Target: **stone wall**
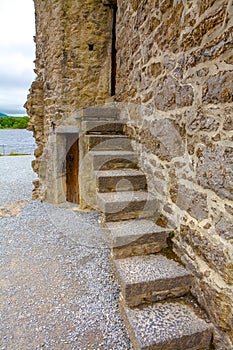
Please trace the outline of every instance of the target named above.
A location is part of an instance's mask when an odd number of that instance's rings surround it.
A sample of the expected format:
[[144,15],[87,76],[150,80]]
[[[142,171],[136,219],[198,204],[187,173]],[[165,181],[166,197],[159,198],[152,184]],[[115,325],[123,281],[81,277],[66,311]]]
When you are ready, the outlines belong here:
[[[75,119],[76,113],[79,108],[103,103],[110,95],[111,53],[112,29],[112,9],[108,5],[109,1],[89,0],[76,1],[70,0],[49,0],[45,1],[34,0],[36,21],[36,70],[37,78],[31,87],[26,106],[30,119],[30,125],[37,143],[37,148],[35,152],[36,159],[33,163],[33,168],[39,175],[39,180],[35,184],[34,197],[42,199],[46,197],[47,186],[45,170],[48,174],[51,161],[50,157],[52,150],[47,141],[52,132],[51,123],[54,122],[56,128],[60,126],[75,125]],[[43,154],[46,158],[47,168],[41,166]],[[48,150],[44,151],[46,146]]]
[[[157,195],[160,215],[158,222],[170,225],[175,228],[174,248],[186,265],[196,277],[193,292],[216,326],[215,343],[217,349],[229,350],[233,348],[233,151],[232,143],[233,139],[233,37],[233,6],[231,0],[118,0],[117,25],[117,57],[116,98],[128,119],[128,132],[132,137],[134,146],[147,177],[150,191]],[[34,170],[39,174],[39,180],[35,184],[34,198],[48,199],[48,192],[53,194],[55,187],[50,188],[57,171],[56,164],[61,168],[57,186],[63,187],[62,166],[66,152],[64,148],[67,142],[64,130],[78,134],[76,115],[78,109],[103,103],[109,98],[111,82],[112,8],[108,5],[115,4],[115,0],[48,0],[44,1],[34,0],[36,17],[36,79],[31,88],[27,103],[30,125],[37,142],[36,159],[33,163]],[[51,122],[58,131],[54,134]]]
[[196,278],[193,292],[217,328],[215,336],[216,349],[233,349],[233,174],[233,44],[233,8],[232,1],[224,0],[167,0],[163,1],[155,0],[118,0],[117,29],[117,100],[130,105],[128,116],[128,132],[134,139],[134,146],[137,151],[142,166],[147,175],[150,190],[157,195],[160,203],[160,222],[166,222],[175,227],[174,247],[187,267],[191,269]]

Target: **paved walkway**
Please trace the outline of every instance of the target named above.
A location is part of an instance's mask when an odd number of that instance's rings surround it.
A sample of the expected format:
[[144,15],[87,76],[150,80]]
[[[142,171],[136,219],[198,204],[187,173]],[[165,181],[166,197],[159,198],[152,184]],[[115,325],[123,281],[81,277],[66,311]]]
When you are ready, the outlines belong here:
[[0,350],[34,350],[38,349],[61,350],[93,350],[103,349],[110,350],[128,350],[132,349],[118,309],[118,287],[111,270],[109,262],[109,251],[105,237],[98,223],[98,213],[87,214],[76,213],[69,209],[58,208],[52,205],[31,200],[32,181],[35,176],[30,168],[31,156],[21,157],[0,157],[0,243],[1,247],[0,264],[0,346]]

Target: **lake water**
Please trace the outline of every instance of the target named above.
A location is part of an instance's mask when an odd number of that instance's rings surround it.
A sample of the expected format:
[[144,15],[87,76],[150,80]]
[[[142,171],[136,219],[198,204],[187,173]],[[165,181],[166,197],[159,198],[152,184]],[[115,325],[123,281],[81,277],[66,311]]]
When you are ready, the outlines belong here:
[[33,137],[31,132],[27,130],[23,129],[0,129],[0,154],[7,155],[11,153],[29,154],[33,154],[36,147],[36,145]]

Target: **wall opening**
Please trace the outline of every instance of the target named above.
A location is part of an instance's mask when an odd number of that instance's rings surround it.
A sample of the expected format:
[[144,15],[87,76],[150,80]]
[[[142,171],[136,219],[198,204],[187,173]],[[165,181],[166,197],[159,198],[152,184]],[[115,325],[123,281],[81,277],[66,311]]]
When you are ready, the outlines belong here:
[[115,0],[102,0],[102,3],[110,8],[112,12],[112,34],[111,53],[111,75],[110,90],[111,96],[114,96],[116,92],[116,33],[117,13],[117,1]]
[[74,203],[79,204],[79,144],[77,139],[72,145],[70,148],[67,141],[67,147],[68,151],[66,155],[66,201]]
[[112,5],[113,16],[112,23],[112,41],[111,60],[111,96],[114,96],[116,92],[116,30],[117,12],[117,5]]
[[88,44],[88,47],[89,51],[93,51],[94,49],[94,44]]

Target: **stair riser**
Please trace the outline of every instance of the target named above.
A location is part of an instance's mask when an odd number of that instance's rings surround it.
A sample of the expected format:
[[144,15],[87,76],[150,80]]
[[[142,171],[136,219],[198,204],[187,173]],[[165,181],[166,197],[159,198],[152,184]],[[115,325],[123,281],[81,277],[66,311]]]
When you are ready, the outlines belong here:
[[89,133],[108,134],[124,134],[125,125],[123,123],[115,122],[116,123],[112,122],[100,121],[84,121],[82,124],[82,129],[84,133]]
[[[145,304],[153,302],[156,302],[168,299],[180,297],[186,295],[190,290],[190,285],[181,287],[172,288],[172,286],[167,290],[162,290],[157,292],[150,291],[150,289],[154,290],[152,284],[150,287],[146,286],[139,286],[137,287],[142,289],[141,294],[137,296],[134,296],[134,291],[129,289],[130,290],[124,290],[121,294],[121,298],[128,307],[135,307],[141,304]],[[165,286],[164,285],[164,289],[167,287]]]
[[84,110],[79,111],[78,116],[82,118],[82,120],[87,120],[92,119],[96,120],[97,119],[101,119],[101,120],[105,119],[109,120],[116,119],[118,118],[120,114],[120,110],[114,107],[109,107],[91,106],[93,107],[89,107],[82,109]]
[[123,138],[114,138],[91,136],[86,136],[89,151],[93,149],[98,150],[119,150],[132,151],[132,149],[131,142],[129,138],[121,137]]
[[155,213],[156,202],[155,200],[141,201],[135,201],[133,198],[131,202],[121,202],[103,203],[99,202],[99,206],[100,210],[104,213],[104,216],[105,222],[125,220],[137,218],[145,218],[152,217]]
[[158,236],[156,233],[155,235],[151,235],[150,239],[146,234],[143,238],[144,239],[134,241],[126,245],[118,246],[113,246],[111,249],[111,254],[114,259],[120,259],[129,257],[134,256],[139,256],[157,253],[161,251],[163,249],[167,247],[167,243],[165,238],[164,240],[164,234],[161,240],[158,240]]
[[138,168],[137,164],[137,160],[133,157],[116,158],[116,159],[108,157],[100,156],[95,156],[93,160],[93,167],[95,171],[98,170],[107,170],[126,169],[136,169]]
[[127,213],[125,212],[131,212],[136,211],[134,212],[140,211],[140,212],[144,210],[147,211],[153,211],[156,205],[156,200],[152,199],[144,200],[136,200],[132,195],[132,199],[127,201],[122,201],[119,199],[118,201],[106,202],[101,201],[101,199],[98,199],[98,202],[100,210],[105,213],[113,214],[121,212]]
[[130,307],[134,307],[144,303],[153,302],[164,300],[168,298],[174,298],[183,296],[189,292],[192,282],[192,278],[187,276],[181,277],[177,277],[173,279],[165,280],[159,280],[148,282],[144,282],[143,284],[127,285],[121,283],[120,277],[115,269],[114,269],[121,288],[121,296],[125,304]]
[[148,211],[144,210],[142,211],[135,211],[127,212],[109,213],[104,213],[103,216],[103,222],[119,221],[124,220],[139,219],[146,218],[144,219],[153,218],[155,214],[155,212],[154,210]]
[[134,176],[104,177],[98,177],[97,180],[97,187],[98,191],[102,193],[106,192],[125,191],[131,191],[144,190],[147,188],[146,177],[143,175],[136,175],[138,176]]

